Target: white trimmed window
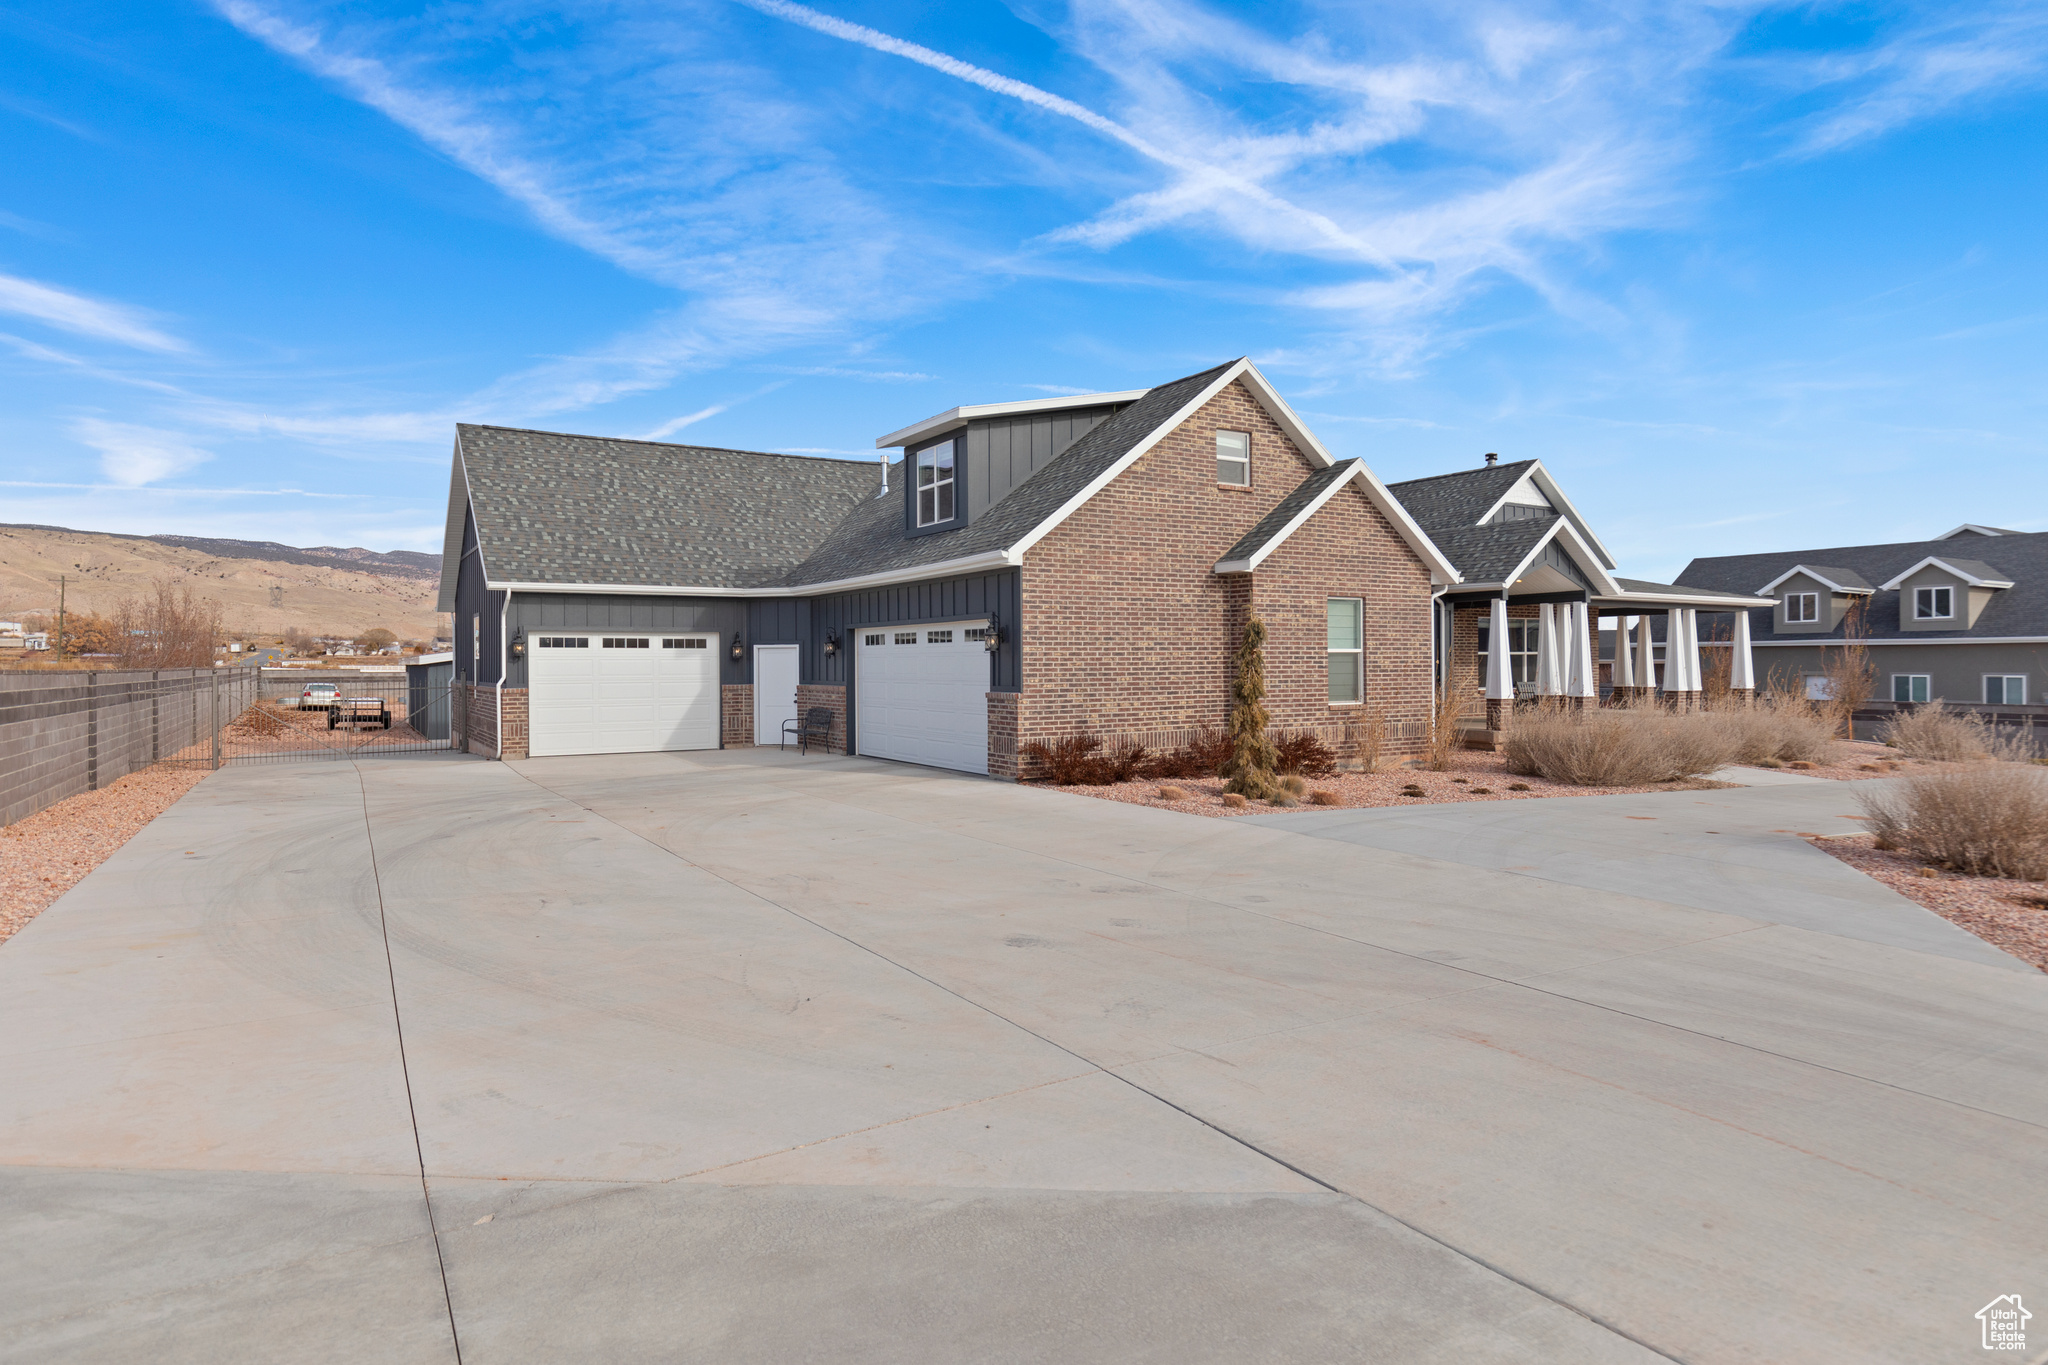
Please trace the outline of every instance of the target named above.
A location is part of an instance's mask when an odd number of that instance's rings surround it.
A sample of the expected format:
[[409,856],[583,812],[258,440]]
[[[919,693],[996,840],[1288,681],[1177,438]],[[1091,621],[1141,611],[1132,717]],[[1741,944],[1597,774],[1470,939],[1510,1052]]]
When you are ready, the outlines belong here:
[[1363,657],[1362,598],[1334,598],[1327,601],[1327,627],[1328,695],[1331,704],[1356,704],[1362,700],[1362,667]]
[[1996,705],[2026,705],[2027,675],[1986,675],[1984,679],[1985,703]]
[[1892,700],[1897,703],[1924,703],[1931,699],[1931,676],[1915,674],[1893,674],[1892,679]]
[[1818,621],[1818,593],[1787,593],[1784,598],[1785,618],[1788,623],[1809,623]]
[[1218,430],[1216,436],[1217,480],[1219,484],[1235,486],[1250,486],[1250,434],[1245,432]]
[[1925,620],[1934,619],[1946,619],[1953,616],[1953,589],[1947,586],[1937,587],[1922,587],[1915,589],[1915,619]]
[[916,456],[917,526],[922,527],[953,521],[955,512],[955,442],[947,440],[919,451]]

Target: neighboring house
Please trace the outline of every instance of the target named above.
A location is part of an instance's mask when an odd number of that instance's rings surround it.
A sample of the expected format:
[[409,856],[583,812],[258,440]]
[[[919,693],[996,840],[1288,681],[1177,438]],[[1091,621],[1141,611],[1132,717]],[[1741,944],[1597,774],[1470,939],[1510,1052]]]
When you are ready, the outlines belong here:
[[1233,651],[1250,614],[1266,622],[1268,704],[1275,726],[1337,738],[1370,707],[1386,715],[1391,753],[1422,745],[1432,691],[1432,594],[1459,579],[1446,555],[1360,460],[1335,460],[1249,361],[1239,360],[1147,390],[955,408],[878,439],[903,457],[875,464],[466,425],[457,427],[439,609],[455,614],[453,736],[460,747],[501,757],[773,744],[801,711],[825,706],[850,752],[1016,778],[1023,744],[1083,732],[1161,747],[1228,718]]
[[1679,579],[1691,587],[1755,592],[1773,603],[1749,614],[1759,677],[1819,694],[1827,644],[1840,645],[1851,609],[1861,609],[1877,674],[1876,699],[1910,703],[1939,699],[1972,704],[2018,705],[2048,702],[2048,533],[2021,533],[1968,523],[1932,540],[1693,559]]
[[[1501,464],[1490,454],[1481,468],[1392,484],[1390,490],[1455,565],[1463,579],[1440,597],[1436,626],[1444,673],[1502,703],[1512,696],[1560,695],[1593,698],[1600,694],[1600,621],[1635,630],[1637,646],[1614,676],[1621,687],[1692,694],[1703,688],[1696,649],[1684,670],[1666,677],[1661,654],[1642,635],[1669,617],[1689,625],[1699,612],[1724,612],[1734,606],[1765,605],[1749,592],[1674,585],[1618,576],[1616,561],[1538,459]],[[1494,669],[1493,651],[1504,634],[1507,651]]]

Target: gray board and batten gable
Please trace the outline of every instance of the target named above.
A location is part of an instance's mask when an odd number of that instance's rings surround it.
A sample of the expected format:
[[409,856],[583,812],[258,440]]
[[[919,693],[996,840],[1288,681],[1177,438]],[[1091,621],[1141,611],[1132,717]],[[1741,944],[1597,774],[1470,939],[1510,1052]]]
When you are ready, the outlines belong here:
[[[2029,533],[1971,540],[1970,550],[1989,559],[1980,565],[2015,586],[1994,592],[1973,626],[1946,632],[1911,631],[1901,628],[1901,592],[1877,590],[1870,595],[1867,615],[1870,639],[1936,643],[1943,639],[2048,639],[2048,533]],[[1676,579],[1680,586],[1751,594],[1797,565],[1845,571],[1865,583],[1881,584],[1930,556],[1953,561],[1954,540],[1938,540],[1741,555],[1695,558]],[[1842,638],[1842,628],[1821,634],[1776,634],[1773,608],[1752,608],[1752,639],[1760,642],[1779,639],[1807,644]]]
[[971,522],[1044,467],[1067,452],[1078,441],[1127,404],[1116,404],[1055,412],[974,419],[964,433],[967,519]]

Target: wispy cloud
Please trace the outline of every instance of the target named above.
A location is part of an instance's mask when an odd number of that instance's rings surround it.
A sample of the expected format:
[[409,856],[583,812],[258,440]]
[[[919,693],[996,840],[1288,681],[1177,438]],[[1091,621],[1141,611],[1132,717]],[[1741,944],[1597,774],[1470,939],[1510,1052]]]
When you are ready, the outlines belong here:
[[137,488],[179,474],[213,458],[212,453],[193,445],[182,433],[95,418],[82,418],[73,422],[70,429],[74,439],[99,452],[101,468],[112,483],[124,488]]
[[73,334],[108,341],[143,350],[164,353],[184,352],[189,349],[185,343],[157,328],[145,310],[96,299],[49,284],[0,273],[0,312],[26,317]]

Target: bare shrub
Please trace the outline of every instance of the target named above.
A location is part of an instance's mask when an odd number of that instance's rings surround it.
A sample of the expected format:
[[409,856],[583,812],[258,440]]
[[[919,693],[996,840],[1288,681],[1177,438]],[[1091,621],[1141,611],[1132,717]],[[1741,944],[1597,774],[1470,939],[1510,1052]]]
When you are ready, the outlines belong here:
[[1728,764],[1734,758],[1735,744],[1712,713],[1677,714],[1643,710],[1594,709],[1574,710],[1545,708],[1518,714],[1502,745],[1509,771],[1583,786],[1639,786],[1697,776]]
[[1222,804],[1229,809],[1241,809],[1247,806],[1247,798],[1237,793],[1224,793],[1221,798]]
[[223,634],[221,605],[212,599],[199,597],[190,584],[165,576],[154,579],[146,595],[122,600],[114,616],[115,648],[123,667],[132,669],[211,668]]
[[387,629],[379,627],[366,631],[355,640],[355,647],[360,654],[373,654],[397,642],[396,634]]
[[1186,790],[1180,787],[1172,785],[1163,785],[1158,788],[1156,794],[1159,799],[1172,802],[1183,801],[1189,797]]
[[1431,708],[1429,733],[1424,755],[1424,766],[1433,771],[1446,771],[1461,740],[1460,722],[1466,711],[1479,701],[1479,689],[1472,679],[1454,672],[1436,692]]
[[1877,840],[1966,874],[2048,881],[2048,773],[2031,765],[1985,763],[1908,777],[1894,791],[1857,793]]
[[1220,776],[1223,765],[1231,755],[1233,747],[1230,737],[1217,727],[1205,727],[1198,730],[1181,746],[1153,754],[1147,775],[1154,778],[1203,778]]
[[1097,736],[1081,733],[1049,743],[1033,740],[1022,747],[1022,754],[1036,764],[1041,775],[1056,785],[1105,785],[1135,780],[1146,765],[1147,751],[1144,747],[1126,742],[1105,750],[1103,740]]
[[1779,691],[1746,703],[1727,694],[1706,713],[1709,724],[1719,727],[1734,749],[1734,762],[1760,766],[1772,766],[1794,762],[1829,763],[1840,755],[1840,747],[1835,738],[1835,722],[1801,697]]
[[1345,733],[1345,744],[1364,773],[1377,773],[1383,753],[1388,719],[1383,708],[1375,705],[1367,708],[1357,720],[1347,723]]
[[1279,777],[1275,784],[1279,791],[1298,798],[1306,797],[1308,790],[1308,785],[1305,779],[1297,775],[1290,774]]
[[320,648],[318,640],[309,631],[297,626],[292,626],[285,631],[282,643],[293,655],[310,655],[318,652]]
[[1990,758],[1993,739],[1990,726],[1977,715],[1952,709],[1943,701],[1939,700],[1898,712],[1884,721],[1878,738],[1909,757],[1937,761],[1975,761]]
[[1284,732],[1277,741],[1275,768],[1278,773],[1322,777],[1335,773],[1336,754],[1330,747],[1309,731]]
[[1827,697],[1823,703],[1823,712],[1846,738],[1854,740],[1853,720],[1855,712],[1869,700],[1875,690],[1877,670],[1868,648],[1869,630],[1866,599],[1858,597],[1845,611],[1842,624],[1843,636],[1841,646],[1823,649],[1823,674],[1826,680]]

